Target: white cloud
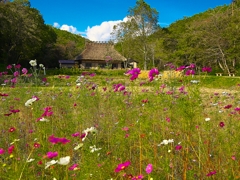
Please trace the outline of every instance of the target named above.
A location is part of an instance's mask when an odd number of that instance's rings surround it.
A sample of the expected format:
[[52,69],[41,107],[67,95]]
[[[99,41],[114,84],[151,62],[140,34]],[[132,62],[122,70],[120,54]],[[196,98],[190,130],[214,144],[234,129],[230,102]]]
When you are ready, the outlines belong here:
[[78,33],[77,28],[71,25],[70,26],[65,24],[61,26],[60,29],[63,30],[70,32],[74,34],[78,34],[79,32]]
[[105,21],[100,24],[102,25],[98,25],[91,27],[88,26],[87,30],[86,31],[86,35],[89,40],[96,41],[106,41],[110,40],[111,36],[110,32],[111,33],[113,29],[113,26],[118,24],[119,23],[127,21],[127,18],[122,19],[124,20],[110,21]]
[[58,28],[61,26],[56,22],[54,22],[53,27]]

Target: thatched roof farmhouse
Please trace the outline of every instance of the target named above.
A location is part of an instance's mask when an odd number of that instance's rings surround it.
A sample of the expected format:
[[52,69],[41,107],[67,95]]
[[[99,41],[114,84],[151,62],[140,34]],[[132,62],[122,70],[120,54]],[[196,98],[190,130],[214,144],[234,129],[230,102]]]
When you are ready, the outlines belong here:
[[75,61],[77,61],[80,67],[83,68],[89,69],[90,68],[105,68],[107,67],[113,69],[120,69],[123,67],[123,63],[126,62],[127,59],[120,54],[119,52],[114,49],[114,45],[113,43],[103,42],[87,42],[85,46],[85,50],[79,55],[75,58]]

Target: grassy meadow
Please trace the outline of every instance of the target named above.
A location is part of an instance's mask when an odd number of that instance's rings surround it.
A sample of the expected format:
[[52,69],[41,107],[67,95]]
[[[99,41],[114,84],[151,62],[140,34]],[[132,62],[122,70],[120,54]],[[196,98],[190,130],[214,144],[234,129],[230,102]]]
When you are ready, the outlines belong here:
[[[240,179],[240,83],[240,79],[236,77],[217,77],[204,74],[196,76],[192,75],[188,76],[184,75],[176,78],[155,78],[150,82],[147,74],[134,79],[130,80],[132,74],[126,76],[121,73],[116,75],[111,71],[106,71],[105,74],[80,72],[78,76],[66,74],[47,76],[40,84],[34,83],[35,78],[27,82],[23,80],[27,74],[15,77],[20,79],[9,86],[4,80],[4,74],[0,77],[3,82],[0,88],[0,129],[1,133],[0,150],[0,180],[27,180],[31,179],[52,180],[122,180],[129,179],[133,180],[142,179],[147,180],[172,179],[197,179]],[[34,70],[36,76],[41,76]]]

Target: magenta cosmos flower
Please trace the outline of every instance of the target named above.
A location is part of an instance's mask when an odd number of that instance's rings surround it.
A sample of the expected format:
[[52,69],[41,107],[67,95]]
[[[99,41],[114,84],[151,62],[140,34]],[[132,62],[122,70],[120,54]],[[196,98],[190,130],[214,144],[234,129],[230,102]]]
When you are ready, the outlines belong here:
[[211,176],[217,173],[215,170],[210,172],[205,176]]
[[175,148],[175,150],[179,151],[180,149],[181,151],[182,147],[181,145],[177,145]]
[[185,74],[187,76],[196,74],[195,73],[195,71],[193,70],[187,70]]
[[154,68],[150,70],[148,76],[149,76],[149,80],[152,81],[153,80],[155,76],[159,74],[159,72],[157,68]]
[[224,127],[225,125],[225,123],[224,122],[220,122],[219,125],[220,127]]
[[151,173],[153,169],[152,164],[148,164],[146,168],[146,173],[149,174]]
[[0,155],[5,153],[5,150],[1,148],[0,149]]
[[131,163],[130,161],[126,161],[126,162],[119,164],[115,170],[115,172],[121,172],[119,171],[123,170],[128,167]]
[[208,72],[208,73],[212,71],[212,68],[210,67],[203,67],[202,70],[202,72]]
[[25,68],[23,68],[22,71],[23,74],[27,74],[28,72],[29,71]]
[[131,75],[130,81],[131,79],[132,81],[138,78],[138,74],[139,75],[141,70],[139,68],[135,68],[131,70],[130,70],[125,74],[130,75]]
[[53,158],[57,156],[58,156],[58,152],[47,152],[47,157],[49,158]]

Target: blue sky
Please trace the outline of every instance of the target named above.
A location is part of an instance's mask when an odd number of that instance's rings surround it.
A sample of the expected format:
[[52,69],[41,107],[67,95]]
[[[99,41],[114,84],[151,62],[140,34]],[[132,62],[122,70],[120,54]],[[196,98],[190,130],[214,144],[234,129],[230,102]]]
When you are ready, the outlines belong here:
[[[45,23],[56,27],[60,29],[68,31],[76,34],[80,34],[85,37],[91,40],[96,41],[105,41],[109,40],[113,25],[114,25],[125,20],[128,13],[129,8],[136,6],[136,0],[59,0],[55,1],[51,0],[30,0],[31,6],[39,10],[43,17],[45,21]],[[161,27],[167,26],[176,21],[193,15],[224,4],[229,5],[231,2],[231,0],[146,0],[144,1],[152,7],[150,8],[155,8],[159,13],[159,23]]]

